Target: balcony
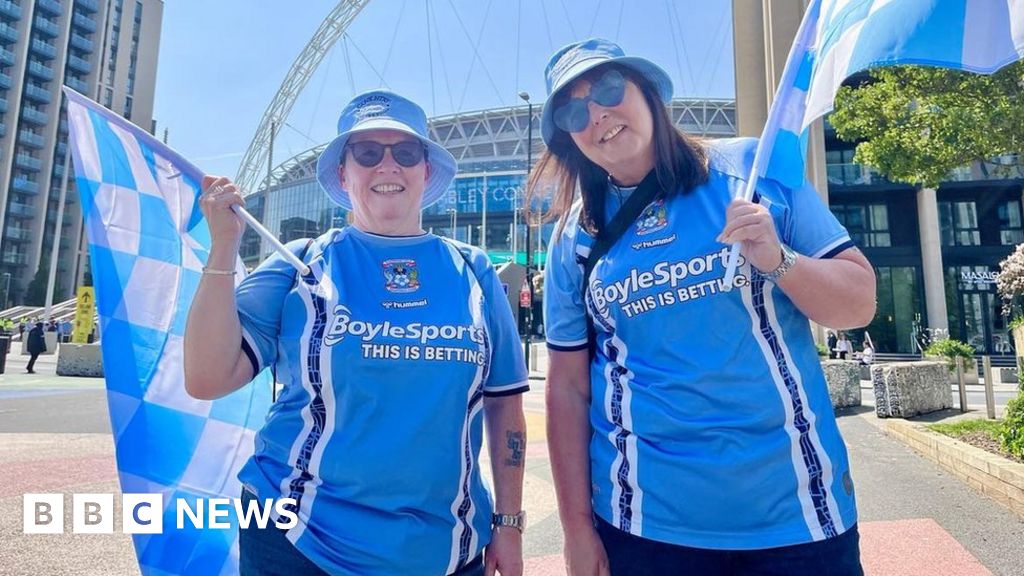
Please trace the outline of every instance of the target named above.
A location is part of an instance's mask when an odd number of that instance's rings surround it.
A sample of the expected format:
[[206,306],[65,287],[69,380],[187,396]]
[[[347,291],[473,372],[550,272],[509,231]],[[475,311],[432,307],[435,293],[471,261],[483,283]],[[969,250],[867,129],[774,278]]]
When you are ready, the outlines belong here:
[[24,94],[29,98],[37,102],[48,104],[51,102],[52,97],[49,90],[30,84],[26,84],[24,88]]
[[44,111],[26,106],[21,109],[21,118],[28,122],[42,127],[48,123],[48,115]]
[[6,125],[1,120],[0,122],[0,137],[2,137],[6,135]]
[[88,16],[81,13],[75,13],[72,20],[73,24],[81,29],[86,31],[93,34],[96,30],[96,23]]
[[7,265],[17,265],[22,266],[27,264],[27,255],[15,252],[5,252],[0,258],[0,262]]
[[53,175],[58,179],[62,177],[64,173],[64,169],[63,165],[55,162],[53,168]]
[[827,178],[830,184],[837,185],[850,186],[883,184],[888,183],[888,180],[874,170],[867,166],[855,163],[831,163],[826,165]]
[[11,87],[11,77],[6,73],[0,72],[0,89],[9,90]]
[[17,191],[22,193],[36,195],[39,191],[39,186],[37,182],[31,181],[25,178],[17,177],[12,179],[12,188]]
[[5,48],[0,47],[0,66],[12,66],[15,58],[13,52]]
[[89,85],[81,79],[72,75],[67,75],[65,78],[65,84],[78,92],[88,96],[90,95]]
[[[33,158],[27,154],[19,154],[14,157],[14,165],[30,172],[37,172],[43,169],[43,161],[37,158]],[[35,187],[37,192],[39,189],[39,185],[35,182],[29,182]],[[14,177],[14,182],[16,185],[18,179]]]
[[7,43],[16,43],[19,39],[19,32],[17,28],[5,22],[0,22],[0,41],[3,41]]
[[38,39],[34,39],[30,46],[33,53],[39,56],[44,60],[51,60],[55,58],[57,51],[55,46],[53,45]]
[[76,0],[74,4],[76,8],[81,8],[84,12],[93,13],[97,12],[98,8],[97,0]]
[[0,114],[5,113],[7,112],[8,108],[8,103],[5,97],[0,97]]
[[12,226],[8,226],[4,232],[4,237],[9,239],[18,240],[28,240],[31,236],[31,231],[25,228],[21,228]]
[[52,38],[57,37],[60,32],[58,25],[53,21],[37,16],[34,20],[34,28],[45,36]]
[[54,73],[52,68],[38,61],[30,61],[28,68],[28,72],[36,78],[47,82],[52,81],[54,77]]
[[20,20],[22,12],[20,5],[10,0],[0,0],[0,13],[15,20]]
[[62,12],[62,8],[59,2],[55,0],[36,0],[36,6],[43,11],[55,16],[60,16]]
[[77,33],[71,33],[71,45],[75,48],[90,53],[93,51],[94,47],[93,41]]
[[18,132],[18,139],[20,143],[35,149],[39,149],[43,147],[45,141],[43,136],[39,134],[23,129]]
[[23,204],[15,202],[11,202],[8,210],[8,214],[25,218],[31,218],[35,216],[33,206],[27,204]]
[[69,68],[84,75],[88,75],[92,71],[91,65],[87,60],[70,54],[67,61]]

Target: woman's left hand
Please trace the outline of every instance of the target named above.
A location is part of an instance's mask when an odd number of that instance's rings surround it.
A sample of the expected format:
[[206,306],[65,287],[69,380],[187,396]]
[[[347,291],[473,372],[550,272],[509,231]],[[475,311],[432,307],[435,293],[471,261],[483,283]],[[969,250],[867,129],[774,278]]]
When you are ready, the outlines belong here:
[[492,538],[485,550],[485,576],[493,576],[497,573],[503,576],[523,576],[523,556],[522,535],[516,528],[508,527],[497,527],[492,530]]
[[742,199],[735,199],[729,205],[726,214],[726,226],[716,240],[726,244],[740,243],[740,251],[746,260],[761,272],[770,272],[776,269],[782,262],[781,244],[771,215],[767,207]]

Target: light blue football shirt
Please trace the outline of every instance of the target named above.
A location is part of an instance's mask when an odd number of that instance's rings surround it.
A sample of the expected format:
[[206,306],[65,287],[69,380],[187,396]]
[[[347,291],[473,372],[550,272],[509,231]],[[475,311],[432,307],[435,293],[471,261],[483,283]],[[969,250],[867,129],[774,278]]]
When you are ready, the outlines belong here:
[[[548,346],[558,351],[587,349],[586,311],[593,315],[596,333],[596,353],[591,365],[591,477],[595,513],[620,529],[642,537],[685,546],[718,549],[758,549],[805,543],[841,534],[857,521],[848,458],[835,419],[808,320],[781,290],[742,262],[733,291],[722,291],[728,247],[714,240],[724,227],[727,206],[744,184],[757,142],[751,138],[710,142],[711,169],[708,183],[688,193],[653,202],[593,270],[585,303],[581,290],[583,267],[594,239],[578,226],[578,202],[563,231],[553,234],[547,261],[544,317]],[[853,246],[848,235],[809,185],[792,191],[765,180],[758,185],[758,200],[769,207],[782,240],[805,258],[828,258]],[[631,190],[611,189],[607,198],[608,214],[614,214]]]
[[[255,452],[238,477],[260,498],[296,497],[299,523],[286,534],[299,550],[329,573],[345,575],[443,575],[456,571],[479,554],[489,541],[492,503],[477,466],[481,443],[483,397],[523,393],[529,388],[522,350],[508,300],[483,251],[429,234],[401,238],[377,236],[349,227],[328,232],[311,243],[304,257],[314,276],[296,280],[295,271],[279,255],[270,256],[237,288],[237,303],[243,330],[243,347],[257,370],[274,365],[283,388],[256,440]],[[293,253],[302,254],[306,240],[288,244]]]

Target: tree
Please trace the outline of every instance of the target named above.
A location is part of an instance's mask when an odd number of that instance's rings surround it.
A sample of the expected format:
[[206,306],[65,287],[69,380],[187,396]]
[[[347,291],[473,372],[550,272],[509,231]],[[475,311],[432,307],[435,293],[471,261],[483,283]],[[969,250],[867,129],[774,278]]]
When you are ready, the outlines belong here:
[[936,187],[956,168],[979,162],[983,171],[1009,177],[1024,176],[1021,156],[1015,156],[1010,160],[995,160],[1001,156],[1019,154],[1024,148],[1024,60],[1005,67],[996,74],[988,76],[937,68],[910,66],[881,67],[871,70],[866,80],[855,86],[843,86],[836,95],[834,111],[829,120],[841,139],[858,142],[854,161],[871,166],[893,181]]
[[41,262],[33,278],[30,282],[26,289],[24,304],[31,306],[43,306],[45,303],[49,269],[47,263]]

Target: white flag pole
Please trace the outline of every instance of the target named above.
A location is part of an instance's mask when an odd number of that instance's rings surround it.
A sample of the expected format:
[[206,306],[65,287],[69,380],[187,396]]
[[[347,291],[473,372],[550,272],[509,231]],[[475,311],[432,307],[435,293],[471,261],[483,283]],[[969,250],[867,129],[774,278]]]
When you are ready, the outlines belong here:
[[231,208],[240,218],[261,236],[264,240],[268,241],[275,250],[291,265],[298,271],[301,276],[309,274],[310,268],[289,250],[254,217],[246,210],[242,207],[234,204]]
[[[803,56],[814,39],[820,8],[820,0],[813,0],[804,15],[787,59],[786,65],[776,91],[755,155],[750,174],[739,198],[749,201],[753,198],[758,179],[765,173],[782,119],[789,111],[784,100],[781,96],[792,87],[803,60]],[[732,288],[739,257],[740,243],[731,244],[725,275],[723,279],[723,289],[729,292]]]

